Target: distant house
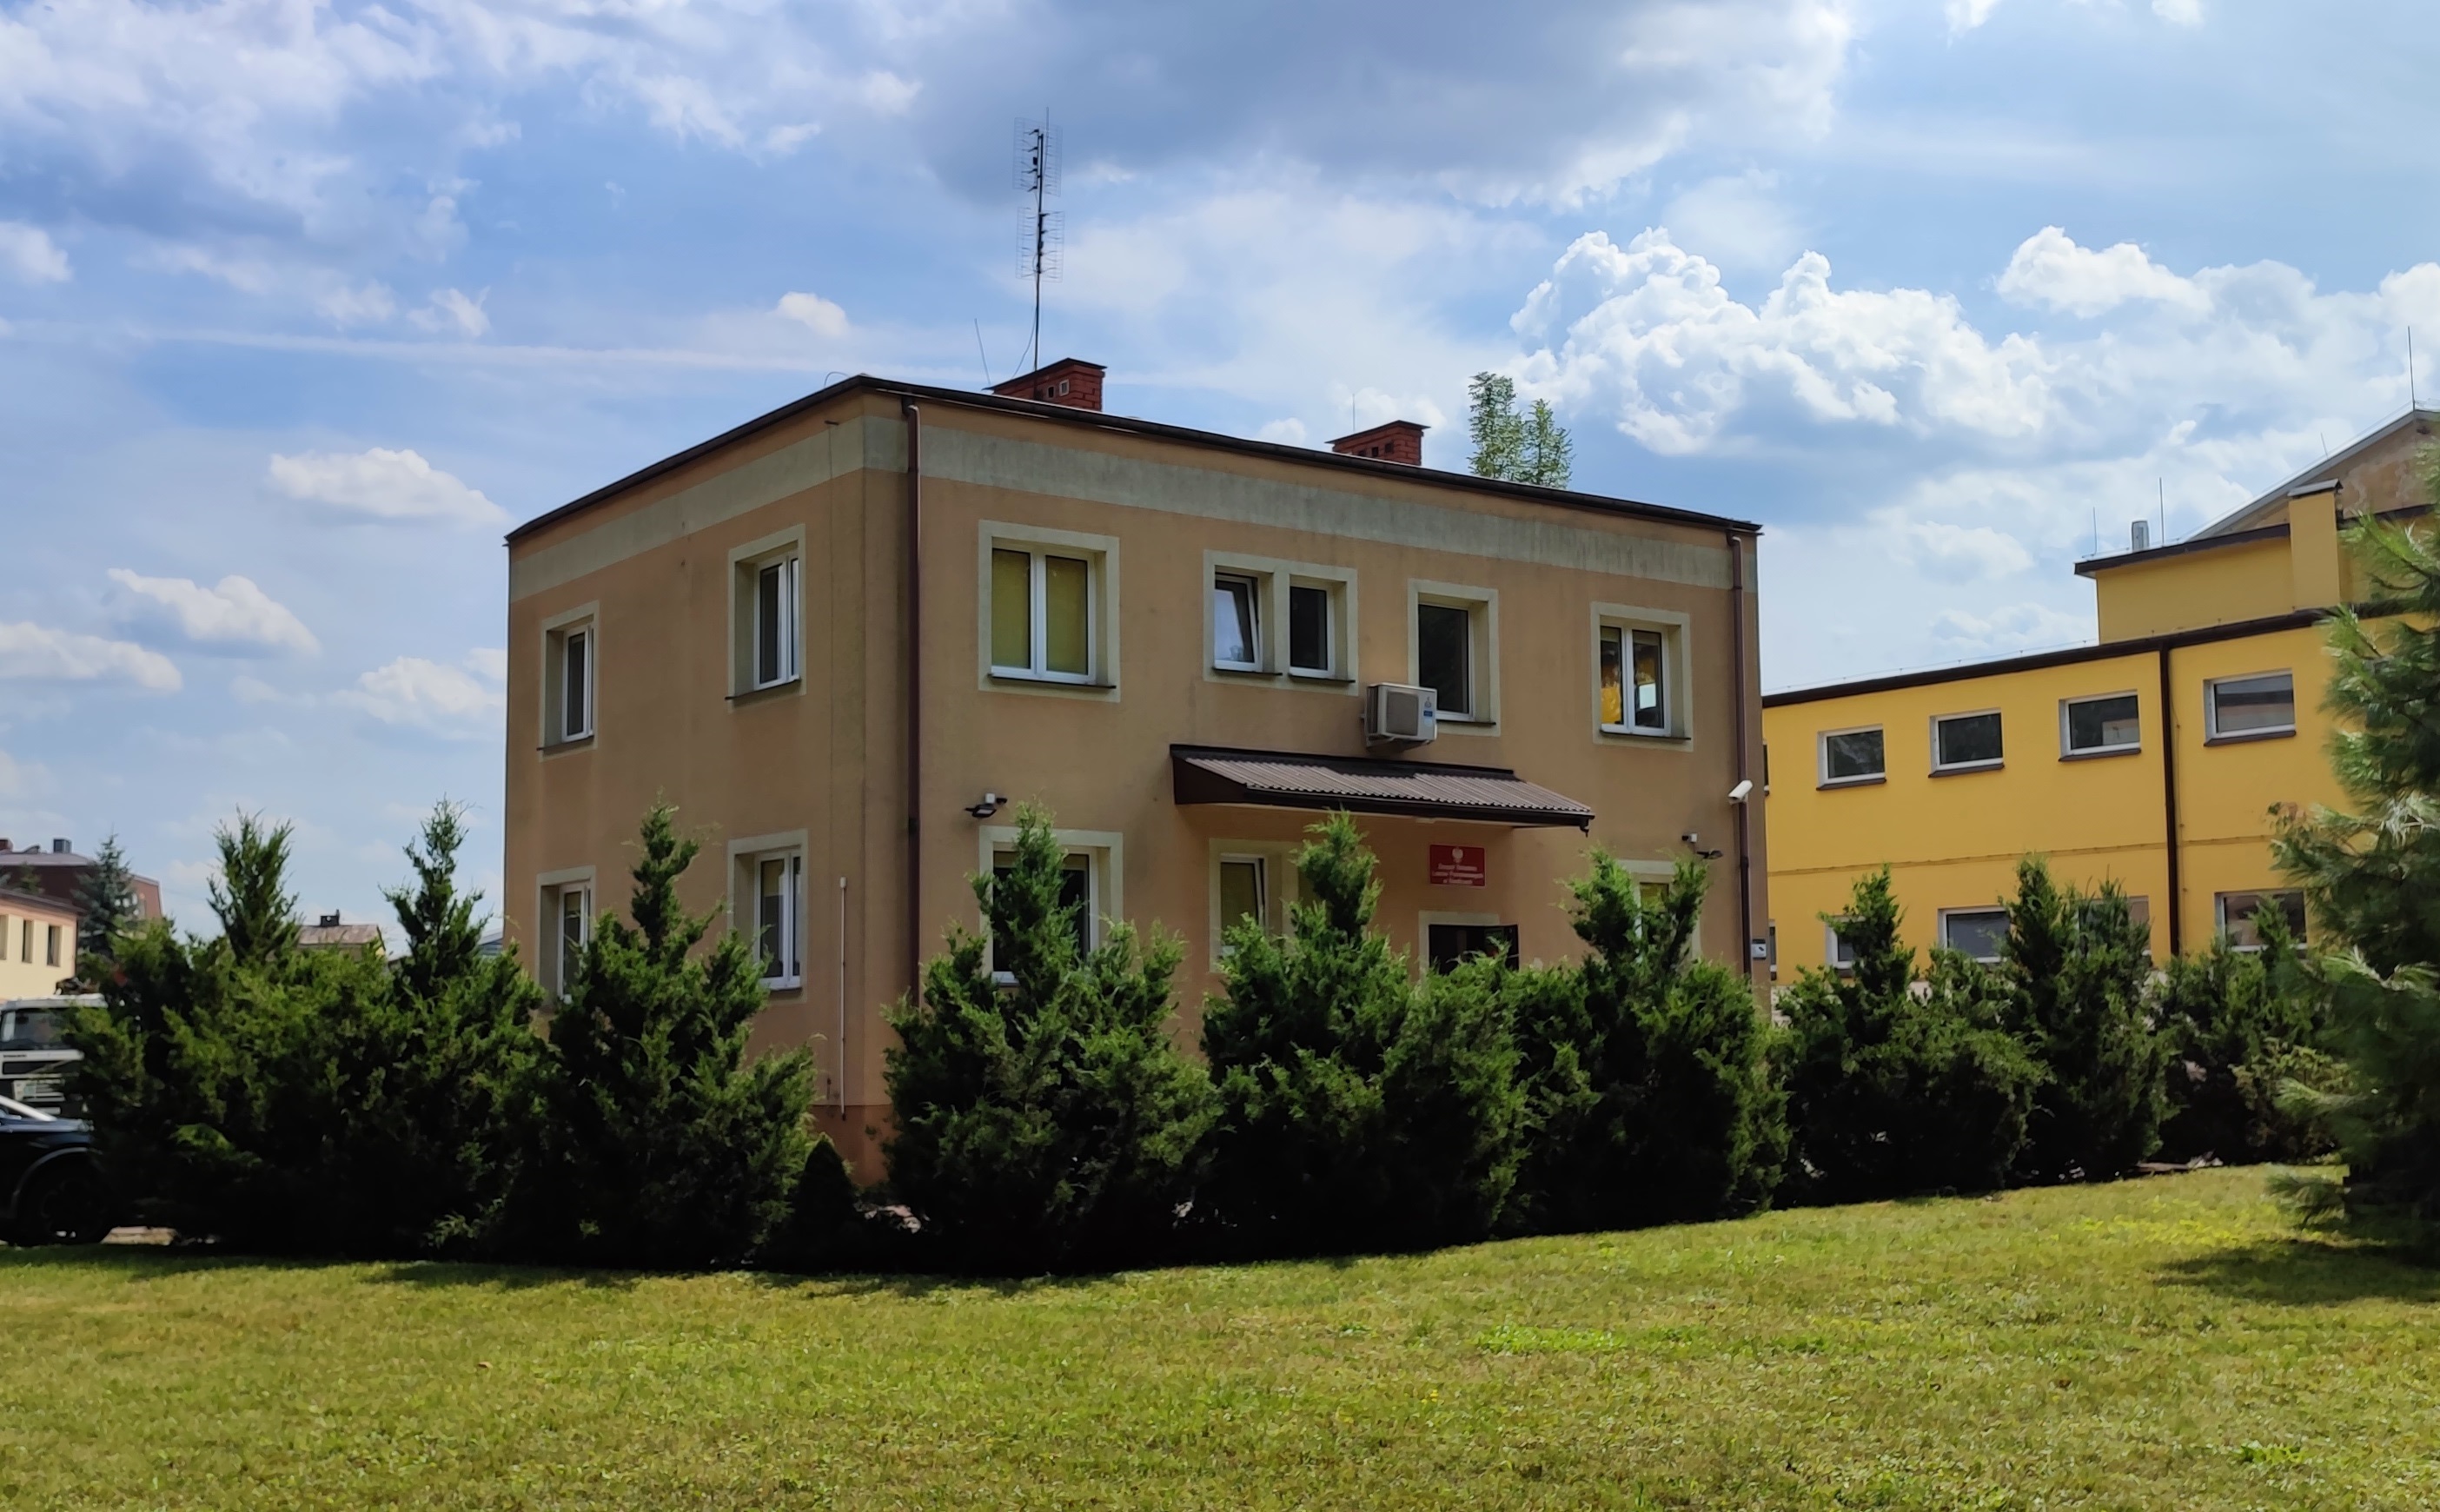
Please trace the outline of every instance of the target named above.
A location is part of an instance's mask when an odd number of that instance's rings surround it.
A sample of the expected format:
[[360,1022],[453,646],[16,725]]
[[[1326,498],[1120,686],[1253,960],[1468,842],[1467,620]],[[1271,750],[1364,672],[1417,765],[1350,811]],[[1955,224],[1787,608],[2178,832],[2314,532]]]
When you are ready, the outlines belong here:
[[321,914],[316,923],[299,927],[298,948],[309,950],[359,950],[369,947],[380,953],[386,953],[386,939],[379,926],[367,923],[345,923],[337,910]]
[[[94,858],[76,854],[69,838],[52,838],[47,850],[37,844],[19,849],[9,838],[0,837],[0,886],[35,892],[63,904],[80,906],[84,882],[99,864]],[[141,919],[156,919],[163,915],[160,887],[156,880],[140,875],[130,877]]]
[[24,998],[48,997],[75,971],[78,909],[40,892],[0,886],[0,1002]]

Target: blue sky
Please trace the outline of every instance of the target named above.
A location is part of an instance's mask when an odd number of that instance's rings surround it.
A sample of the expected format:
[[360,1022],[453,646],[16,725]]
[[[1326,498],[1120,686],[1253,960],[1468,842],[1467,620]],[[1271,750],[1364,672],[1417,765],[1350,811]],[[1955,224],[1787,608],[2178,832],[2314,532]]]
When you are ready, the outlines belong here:
[[1048,297],[1044,349],[1107,363],[1115,410],[1307,443],[1393,415],[1434,422],[1427,460],[1461,466],[1463,380],[1494,367],[1556,405],[1577,440],[1579,486],[1763,520],[1766,681],[1775,688],[2090,638],[2090,592],[2069,565],[2161,501],[2180,535],[2404,407],[2411,325],[2427,392],[2440,383],[2440,207],[2428,166],[2440,45],[2424,8],[2383,0],[1738,0],[1539,5],[1523,21],[1478,5],[1158,7],[991,0],[815,5],[613,0],[0,4],[0,836],[92,843],[110,830],[198,923],[214,826],[242,806],[295,821],[304,906],[372,915],[416,819],[444,793],[473,806],[475,871],[496,897],[506,527],[850,370],[968,385],[1009,374],[1026,342],[1011,124],[1048,106],[1066,135],[1067,267]]

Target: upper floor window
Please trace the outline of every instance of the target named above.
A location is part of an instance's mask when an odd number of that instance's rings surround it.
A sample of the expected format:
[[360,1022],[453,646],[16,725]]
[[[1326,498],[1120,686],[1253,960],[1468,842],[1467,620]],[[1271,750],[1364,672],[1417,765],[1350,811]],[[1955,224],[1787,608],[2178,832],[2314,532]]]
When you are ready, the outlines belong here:
[[2133,751],[2141,747],[2138,695],[2130,693],[2063,700],[2061,704],[2062,756],[2095,755]]
[[1824,787],[1882,781],[1886,775],[1884,730],[1879,726],[1824,732],[1820,735],[1820,784]]
[[1291,580],[1288,594],[1289,671],[1293,674],[1328,677],[1341,675],[1338,654],[1339,585],[1332,583]]
[[1108,687],[1116,660],[1115,623],[1116,542],[1110,538],[1048,531],[1025,531],[986,524],[983,632],[987,673],[990,677]]
[[1354,573],[1341,568],[1217,550],[1204,553],[1208,604],[1206,658],[1211,670],[1223,674],[1349,682],[1353,659],[1346,637],[1354,593]]
[[754,640],[752,662],[752,688],[761,689],[795,681],[800,674],[801,616],[800,612],[801,557],[793,555],[758,565],[755,569]]
[[1215,572],[1211,588],[1212,665],[1223,670],[1258,672],[1265,669],[1262,631],[1262,582],[1249,574]]
[[1438,719],[1443,725],[1495,722],[1497,718],[1495,598],[1489,591],[1444,585],[1416,584],[1411,611],[1414,683],[1435,689]]
[[1604,731],[1616,734],[1681,735],[1686,732],[1681,651],[1685,627],[1681,617],[1597,607],[1596,657],[1599,690],[1599,726]]
[[542,744],[549,746],[589,739],[595,732],[598,654],[598,631],[589,608],[560,619],[544,630],[544,697]]
[[2206,685],[2207,727],[2210,739],[2248,738],[2292,734],[2295,730],[2295,706],[2292,673],[2281,672],[2214,680]]
[[2001,715],[1997,711],[1985,711],[1935,717],[1932,724],[1933,771],[1939,773],[1994,768],[2002,765]]

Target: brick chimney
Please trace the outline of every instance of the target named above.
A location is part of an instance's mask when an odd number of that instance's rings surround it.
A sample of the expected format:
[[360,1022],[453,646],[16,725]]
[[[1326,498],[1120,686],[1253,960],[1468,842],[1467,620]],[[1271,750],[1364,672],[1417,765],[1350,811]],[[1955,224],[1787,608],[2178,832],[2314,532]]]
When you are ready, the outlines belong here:
[[1105,369],[1101,365],[1068,357],[992,387],[995,394],[1096,411],[1103,410],[1103,385]]
[[1426,426],[1399,419],[1329,441],[1331,448],[1338,454],[1374,459],[1420,467],[1423,461],[1422,443]]

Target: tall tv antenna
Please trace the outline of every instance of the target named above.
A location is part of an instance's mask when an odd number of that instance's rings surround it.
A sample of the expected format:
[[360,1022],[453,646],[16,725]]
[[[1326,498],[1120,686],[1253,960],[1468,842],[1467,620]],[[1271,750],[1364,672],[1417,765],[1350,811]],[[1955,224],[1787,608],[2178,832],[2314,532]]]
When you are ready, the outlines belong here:
[[1061,193],[1062,138],[1046,107],[1041,119],[1019,118],[1015,124],[1014,159],[1015,187],[1027,197],[1027,219],[1020,246],[1019,276],[1032,280],[1033,299],[1032,332],[1030,361],[1020,366],[1021,371],[1041,366],[1040,329],[1043,282],[1060,279],[1065,213],[1047,209],[1047,200]]

